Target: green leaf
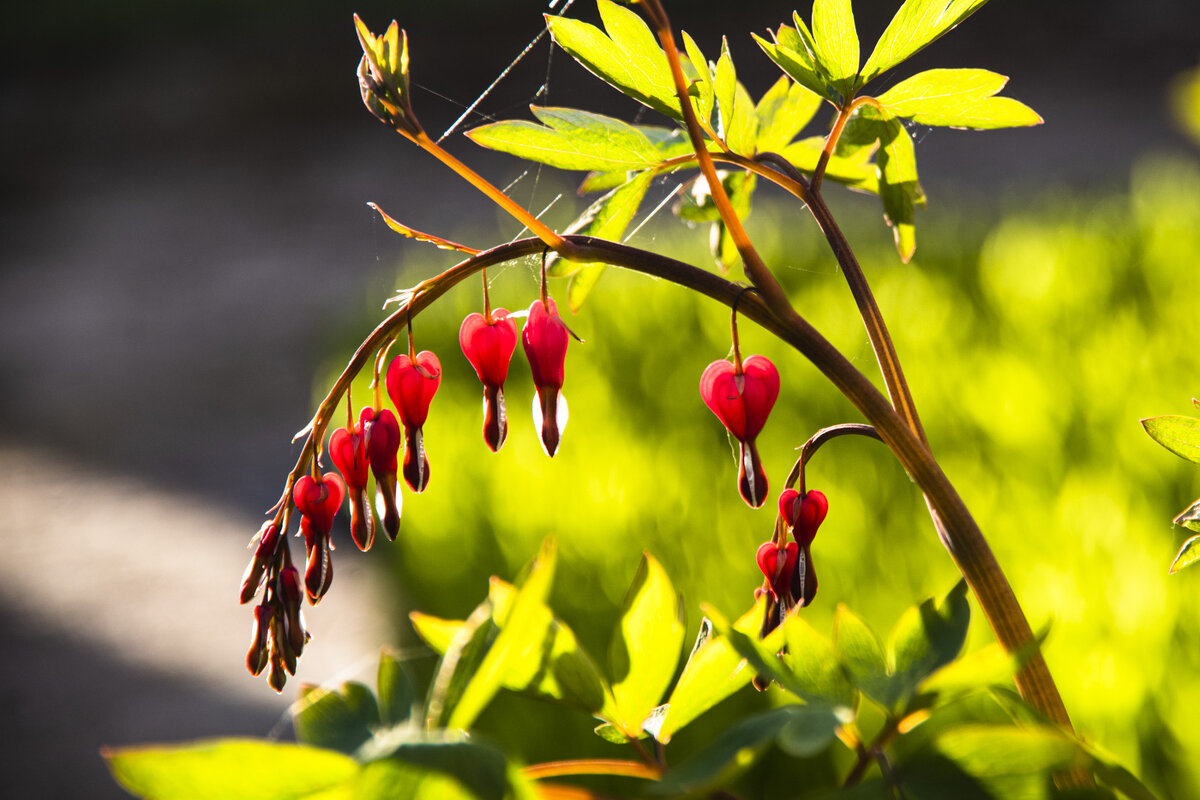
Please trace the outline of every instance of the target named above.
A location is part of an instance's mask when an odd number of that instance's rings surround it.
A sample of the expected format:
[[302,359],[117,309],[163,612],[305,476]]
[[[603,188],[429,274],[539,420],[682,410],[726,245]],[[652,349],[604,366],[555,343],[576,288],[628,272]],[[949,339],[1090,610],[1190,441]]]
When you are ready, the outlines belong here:
[[843,97],[849,97],[855,87],[860,63],[859,42],[856,30],[851,0],[815,0],[812,13],[812,34],[819,62]]
[[787,723],[779,733],[777,742],[781,750],[794,757],[802,758],[813,756],[825,749],[836,736],[838,728],[843,722],[838,713],[826,706],[816,705],[786,706],[789,716]]
[[[613,702],[611,690],[592,658],[583,650],[572,630],[554,616],[547,606],[545,614],[550,615],[547,646],[543,648],[541,658],[513,662],[505,672],[502,682],[504,688],[533,694],[566,703],[588,712],[604,716],[612,714]],[[493,618],[503,631],[508,624],[519,591],[510,584],[493,578],[489,591],[489,595],[494,607]]]
[[[752,196],[756,187],[757,175],[741,171],[730,172],[718,171],[731,205],[741,220],[745,221],[750,214]],[[721,272],[726,273],[741,261],[741,256],[733,239],[718,215],[718,219],[714,224],[715,233],[711,241],[715,262]]]
[[758,122],[757,151],[782,151],[811,120],[815,114],[821,101],[820,97],[799,84],[790,81],[786,76],[782,76],[760,99],[755,109]]
[[[637,174],[626,183],[610,192],[592,204],[576,222],[569,226],[566,232],[596,237],[613,241],[619,241],[641,204],[655,176],[654,170],[645,170]],[[573,313],[578,311],[606,268],[604,263],[591,262],[579,264],[556,258],[552,264],[550,275],[564,275],[568,269],[573,273],[568,289],[569,305]]]
[[491,602],[485,599],[459,627],[445,649],[429,689],[426,705],[426,727],[430,729],[445,728],[451,715],[459,704],[468,685],[474,681],[477,671],[499,632],[492,618]]
[[859,86],[864,84],[910,57],[939,38],[968,17],[984,4],[987,0],[905,0],[881,36],[860,74]]
[[1200,418],[1175,415],[1167,415],[1140,420],[1144,429],[1156,442],[1171,452],[1194,463],[1200,463]]
[[293,722],[296,737],[301,743],[352,754],[372,736],[372,730],[380,724],[380,716],[374,697],[368,688],[360,684],[346,682],[341,692],[310,685],[302,686]]
[[836,654],[830,641],[820,634],[800,616],[794,614],[796,621],[785,627],[784,639],[787,649],[784,661],[801,691],[796,693],[807,701],[825,703],[833,707],[851,707],[854,702],[854,688]]
[[598,7],[608,35],[592,25],[577,20],[550,15],[545,16],[553,40],[588,70],[623,93],[657,111],[676,119],[682,117],[666,57],[645,22],[634,12],[619,6],[609,0],[598,0]]
[[898,84],[877,98],[890,114],[928,125],[976,129],[990,129],[1041,124],[1043,119],[1031,109],[1011,98],[994,97],[1007,83],[1007,77],[983,69],[933,69],[915,75]]
[[556,551],[553,540],[546,539],[526,579],[514,598],[504,626],[497,635],[465,687],[459,700],[446,717],[446,727],[467,730],[501,687],[505,674],[519,665],[544,659],[550,646],[547,635],[553,618],[545,604],[553,577]]
[[888,668],[892,676],[889,701],[885,705],[891,707],[906,700],[922,680],[939,668],[953,661],[962,649],[970,622],[970,612],[965,581],[960,581],[939,604],[930,599],[910,608],[902,615],[892,632],[888,647]]
[[1136,777],[1125,768],[1115,763],[1106,754],[1099,752],[1095,747],[1088,747],[1089,753],[1093,759],[1093,767],[1096,777],[1101,781],[1119,791],[1124,795],[1132,800],[1157,800],[1154,794]]
[[1173,574],[1194,563],[1200,559],[1200,535],[1189,538],[1183,545],[1170,566],[1169,573]]
[[833,632],[833,647],[838,659],[845,668],[851,680],[858,689],[872,698],[882,702],[886,696],[889,680],[882,646],[872,630],[846,606],[839,604],[835,612]]
[[709,64],[702,52],[689,34],[683,31],[682,36],[684,42],[687,59],[696,75],[692,96],[694,109],[698,117],[706,122],[711,123],[715,100],[714,84]]
[[915,154],[912,140],[899,120],[893,117],[887,117],[877,124],[881,146],[877,156],[877,164],[881,180],[880,193],[888,225],[892,227],[896,247],[902,261],[906,264],[912,257],[916,248],[914,219],[916,206],[925,204],[925,197],[917,176]]
[[440,655],[446,652],[457,633],[466,623],[461,620],[448,620],[435,617],[419,612],[410,612],[410,619],[415,631],[428,646]]
[[656,795],[699,794],[725,783],[750,766],[762,755],[790,720],[790,709],[780,708],[745,718],[725,730],[710,744],[668,772],[662,780],[652,786],[651,791]]
[[1200,532],[1200,500],[1197,500],[1191,505],[1177,516],[1172,522],[1177,525],[1191,530]]
[[[1048,727],[1028,727],[973,725],[958,727],[944,733],[935,741],[935,747],[942,757],[956,767],[991,798],[1049,798],[1054,796],[1053,774],[1072,768],[1085,766],[1089,760],[1079,744],[1056,729]],[[902,781],[918,796],[928,796],[945,785],[946,769],[936,768],[926,770],[902,769]],[[935,796],[945,796],[944,791]]]
[[656,164],[660,161],[660,153],[637,128],[614,118],[575,109],[533,107],[532,112],[544,125],[521,120],[502,121],[478,127],[467,132],[468,138],[482,146],[562,169],[606,172],[639,169]]
[[411,682],[402,664],[393,652],[385,647],[381,652],[377,675],[377,683],[379,714],[381,722],[385,725],[397,725],[407,722],[411,716],[415,693]]
[[662,698],[675,672],[686,629],[682,601],[658,561],[647,553],[643,557],[633,582],[623,602],[620,621],[609,648],[609,660],[616,711],[614,722],[627,735],[636,736],[640,734],[643,722]]
[[730,149],[739,154],[749,157],[754,157],[757,137],[757,118],[753,102],[746,90],[737,80],[736,73],[728,47],[727,41],[723,39],[721,54],[717,64],[715,76],[715,95],[721,123],[721,135]]
[[796,30],[782,25],[774,34],[775,42],[768,42],[756,34],[751,34],[762,50],[789,76],[799,84],[821,97],[827,99],[836,104],[840,103],[840,96],[819,71],[812,57],[805,48]]
[[[422,773],[437,773],[452,778],[466,790],[470,796],[482,800],[502,800],[510,791],[509,769],[503,752],[494,746],[465,738],[461,735],[438,732],[416,738],[406,735],[383,738],[364,750],[362,755],[370,762],[386,761],[405,764],[416,768]],[[379,799],[408,796],[404,794],[380,792],[386,785],[380,785],[371,796]],[[405,781],[412,780],[400,771],[395,775]],[[376,777],[379,784],[385,784]]]
[[[676,732],[721,701],[748,684],[754,678],[754,671],[746,668],[745,660],[730,644],[726,636],[713,635],[713,623],[706,617],[702,620],[699,634],[683,670],[670,695],[666,713],[657,729],[651,731],[656,740],[664,744],[668,743]],[[766,597],[757,600],[755,605],[733,624],[734,629],[745,634],[753,634],[759,629]]]
[[[879,178],[875,165],[866,160],[856,160],[835,155],[830,156],[826,166],[825,179],[844,184],[853,189],[875,193],[879,193]],[[791,144],[784,148],[780,154],[800,170],[811,175],[815,169],[823,149],[824,137],[810,137]],[[859,151],[869,157],[870,153],[864,149]]]
[[305,745],[238,739],[218,739],[179,744],[109,749],[102,752],[115,779],[127,790],[140,797],[156,800],[226,800],[253,792],[256,800],[298,800],[331,790],[353,781],[360,770],[358,763],[348,755]]

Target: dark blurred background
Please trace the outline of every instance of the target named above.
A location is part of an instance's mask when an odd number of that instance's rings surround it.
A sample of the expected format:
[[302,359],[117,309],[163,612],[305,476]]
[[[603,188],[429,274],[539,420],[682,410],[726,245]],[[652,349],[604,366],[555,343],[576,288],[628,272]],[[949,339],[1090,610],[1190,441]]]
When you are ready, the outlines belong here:
[[[120,797],[95,753],[100,745],[229,733],[267,735],[286,705],[239,671],[249,614],[232,603],[248,540],[296,454],[290,438],[311,414],[318,383],[370,327],[390,289],[417,281],[402,265],[420,246],[391,235],[364,204],[371,199],[413,227],[485,243],[518,232],[473,192],[363,112],[353,72],[360,52],[350,19],[356,11],[377,31],[397,17],[410,35],[418,113],[430,133],[442,132],[539,31],[545,2],[334,2],[8,2],[0,12],[0,438],[6,467],[0,528],[0,716],[7,730],[0,765],[15,798]],[[1047,124],[1035,129],[981,134],[915,131],[923,181],[932,203],[917,224],[976,227],[1053,190],[1064,205],[1122,192],[1147,154],[1196,152],[1173,123],[1166,98],[1173,77],[1197,64],[1200,6],[1188,0],[1072,3],[996,0],[910,66],[982,66],[1012,77],[1006,92],[1039,110]],[[306,678],[320,683],[370,665],[373,647],[388,636],[396,588],[372,590],[368,561],[341,550],[347,568],[326,605],[308,614],[326,654]],[[492,118],[522,116],[544,83],[543,103],[575,104],[632,119],[638,111],[543,40],[478,108]],[[793,5],[697,2],[666,7],[710,55],[727,33],[741,79],[756,98],[778,75],[746,35],[788,21]],[[449,147],[503,186],[522,170],[453,136]],[[855,9],[865,53],[898,4],[859,0]],[[522,202],[546,202],[553,193],[528,176],[514,192]],[[591,0],[579,0],[568,13],[593,20]],[[1198,391],[1179,375],[1178,400]]]

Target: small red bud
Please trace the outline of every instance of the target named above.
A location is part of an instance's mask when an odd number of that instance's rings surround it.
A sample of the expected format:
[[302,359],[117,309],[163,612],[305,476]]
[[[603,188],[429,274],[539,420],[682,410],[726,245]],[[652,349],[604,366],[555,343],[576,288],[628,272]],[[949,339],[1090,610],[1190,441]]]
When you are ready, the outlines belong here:
[[565,358],[569,340],[569,331],[558,314],[556,304],[549,298],[544,303],[539,299],[531,304],[527,321],[522,331],[522,345],[529,363],[537,394],[534,404],[534,419],[540,430],[542,444],[547,454],[553,456],[558,449],[567,420],[566,405],[561,393],[564,380]]
[[329,452],[334,464],[342,474],[347,487],[351,512],[350,534],[355,544],[364,552],[370,549],[374,535],[374,517],[370,510],[366,489],[369,478],[369,461],[361,421],[352,428],[344,427],[334,431],[329,440]]
[[777,598],[790,597],[791,583],[799,553],[799,546],[794,542],[790,542],[783,546],[778,546],[772,542],[766,542],[758,549],[756,557],[758,565],[770,584],[771,590]]
[[801,495],[794,489],[787,489],[780,495],[779,502],[780,515],[792,531],[796,541],[804,545],[809,545],[815,537],[817,530],[826,516],[828,509],[828,500],[822,492],[813,490]]
[[377,511],[389,541],[394,541],[399,531],[400,512],[397,489],[397,456],[401,441],[401,430],[394,414],[386,408],[377,412],[370,407],[364,407],[360,413],[360,423],[362,427],[370,465],[376,481],[377,497]]
[[247,655],[247,667],[251,674],[257,676],[264,670],[268,661],[268,638],[274,614],[274,606],[265,602],[255,607],[252,625],[252,643]]
[[301,654],[308,639],[308,635],[305,628],[301,609],[302,601],[302,594],[298,570],[292,565],[281,570],[279,577],[279,596],[281,600],[284,621],[290,648],[297,657]]
[[333,570],[330,555],[329,537],[316,530],[308,517],[302,517],[300,528],[306,542],[307,558],[305,576],[305,586],[307,595],[311,604],[316,605],[331,586]]

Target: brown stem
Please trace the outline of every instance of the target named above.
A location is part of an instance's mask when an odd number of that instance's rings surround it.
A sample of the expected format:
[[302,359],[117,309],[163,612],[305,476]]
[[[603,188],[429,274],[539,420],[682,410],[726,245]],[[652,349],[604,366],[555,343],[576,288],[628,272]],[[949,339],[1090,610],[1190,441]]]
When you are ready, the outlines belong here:
[[700,169],[708,184],[714,203],[742,258],[746,276],[766,301],[768,306],[778,312],[791,307],[787,296],[752,244],[717,174],[712,156],[709,152],[688,93],[688,83],[683,71],[669,20],[659,0],[641,0],[641,5],[654,27],[669,64],[680,108]]
[[882,441],[879,435],[872,426],[855,423],[844,423],[820,429],[802,445],[800,454],[785,482],[785,487],[793,487],[799,479],[799,494],[805,494],[804,470],[808,462],[825,443],[835,438],[848,435],[858,435]]
[[879,108],[879,103],[874,97],[863,96],[853,99],[841,108],[832,128],[825,141],[821,155],[814,170],[810,185],[813,193],[819,193],[827,165],[848,121],[856,109],[863,105],[871,105]]

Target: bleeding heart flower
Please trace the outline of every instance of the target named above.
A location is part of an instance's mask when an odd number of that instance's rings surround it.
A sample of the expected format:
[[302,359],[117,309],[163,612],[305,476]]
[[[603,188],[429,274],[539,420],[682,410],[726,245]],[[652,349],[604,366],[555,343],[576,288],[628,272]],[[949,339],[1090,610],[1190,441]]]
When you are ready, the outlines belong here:
[[377,513],[381,519],[385,533],[390,541],[394,541],[398,533],[400,517],[400,498],[397,489],[397,456],[401,441],[401,430],[394,414],[388,409],[375,410],[368,406],[360,411],[359,424],[362,428],[369,463],[376,482]]
[[793,534],[797,542],[805,546],[809,546],[815,537],[818,528],[825,518],[828,510],[828,500],[822,492],[813,490],[801,495],[794,489],[787,489],[780,495],[779,502],[780,514]]
[[364,552],[369,549],[373,541],[375,526],[367,496],[367,486],[369,478],[369,461],[362,422],[350,427],[339,428],[331,434],[329,442],[329,453],[334,464],[342,474],[348,490],[351,512],[350,533],[355,544]]
[[558,449],[568,416],[566,402],[561,393],[564,377],[565,359],[570,333],[558,314],[556,305],[552,299],[547,298],[544,303],[540,298],[530,305],[527,321],[522,331],[522,345],[528,359],[537,393],[533,407],[535,425],[540,429],[541,442],[546,453],[552,457]]
[[754,355],[745,359],[740,368],[735,364],[725,360],[714,361],[705,369],[700,382],[700,392],[703,400],[727,429],[739,442],[739,490],[746,503],[754,508],[761,507],[767,496],[768,483],[755,443],[779,394],[780,383],[779,374],[772,362],[764,356]]
[[473,313],[465,318],[460,328],[459,341],[463,352],[484,385],[484,423],[483,432],[485,441],[493,452],[498,451],[506,439],[507,425],[503,387],[517,339],[517,327],[515,321],[508,316],[509,312],[504,307],[491,310],[491,323],[483,314]]
[[772,542],[766,542],[758,549],[756,558],[760,569],[766,577],[773,593],[777,598],[790,596],[791,583],[799,552],[799,547],[794,541],[782,546],[778,546]]
[[440,384],[441,371],[440,362],[431,351],[423,351],[414,358],[407,354],[398,355],[389,366],[386,378],[386,386],[404,427],[405,453],[402,471],[409,486],[416,492],[424,492],[429,480],[429,462],[424,448],[422,427],[427,417],[430,403]]
[[346,494],[346,487],[340,476],[331,471],[317,478],[307,474],[298,479],[294,485],[292,494],[296,507],[318,534],[328,536],[332,528],[333,520],[341,506]]
[[803,607],[810,605],[815,598],[818,584],[811,551],[811,546],[817,531],[828,511],[828,500],[821,491],[811,490],[802,495],[793,489],[787,489],[779,496],[779,513],[786,527],[792,534],[800,548],[801,558],[797,561],[795,574],[792,581],[791,601]]
[[332,580],[332,567],[330,557],[330,535],[334,518],[345,496],[345,485],[337,473],[329,472],[318,478],[308,475],[301,476],[293,488],[293,499],[302,516],[300,526],[306,544],[307,560],[305,583],[310,602],[315,605],[328,590]]
[[299,574],[295,566],[288,566],[281,570],[279,576],[278,593],[283,611],[283,618],[290,648],[294,656],[300,656],[310,636],[305,629],[301,608],[302,598]]
[[257,676],[267,667],[269,654],[268,647],[268,637],[275,610],[273,605],[265,601],[254,608],[254,618],[252,624],[252,643],[247,654],[247,667],[251,674]]

